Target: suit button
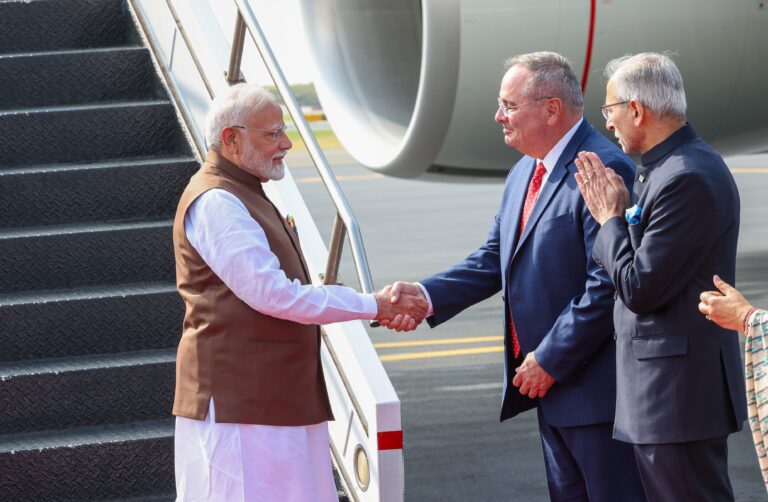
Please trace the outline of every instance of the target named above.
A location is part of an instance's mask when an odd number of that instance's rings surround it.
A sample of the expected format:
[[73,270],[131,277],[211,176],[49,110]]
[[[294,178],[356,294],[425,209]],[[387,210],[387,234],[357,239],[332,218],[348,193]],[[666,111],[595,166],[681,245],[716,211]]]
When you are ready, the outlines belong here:
[[617,340],[617,334],[614,330],[613,335],[613,339],[616,340]]

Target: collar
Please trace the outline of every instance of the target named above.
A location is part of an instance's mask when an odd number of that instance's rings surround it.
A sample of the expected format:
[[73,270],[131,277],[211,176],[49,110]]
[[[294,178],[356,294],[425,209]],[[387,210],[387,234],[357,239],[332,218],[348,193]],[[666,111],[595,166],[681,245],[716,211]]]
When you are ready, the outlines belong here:
[[213,168],[222,171],[239,182],[258,188],[259,191],[263,191],[261,179],[241,169],[215,150],[209,150],[205,159],[205,163],[209,165]]
[[583,117],[582,117],[567,131],[555,145],[546,155],[543,159],[536,159],[537,164],[542,161],[548,174],[551,173],[568,144],[576,133],[579,127],[584,121]]
[[641,165],[648,166],[656,163],[683,144],[697,137],[697,135],[690,123],[686,122],[686,124],[680,128],[660,143],[641,155]]

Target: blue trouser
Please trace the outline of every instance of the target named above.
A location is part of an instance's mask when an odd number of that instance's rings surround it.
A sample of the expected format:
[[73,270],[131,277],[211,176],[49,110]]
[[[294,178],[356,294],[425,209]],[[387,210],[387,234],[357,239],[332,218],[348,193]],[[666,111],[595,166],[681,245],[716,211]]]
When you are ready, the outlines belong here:
[[632,445],[612,439],[612,422],[571,427],[555,427],[548,424],[539,408],[538,412],[539,426],[543,449],[550,497],[553,502],[647,502],[636,463]]

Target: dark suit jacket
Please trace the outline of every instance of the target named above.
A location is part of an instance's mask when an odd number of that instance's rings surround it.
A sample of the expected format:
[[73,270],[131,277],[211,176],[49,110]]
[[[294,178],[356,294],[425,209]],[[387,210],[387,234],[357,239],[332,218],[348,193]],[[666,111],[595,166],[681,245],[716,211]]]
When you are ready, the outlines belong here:
[[[593,242],[599,227],[586,208],[574,178],[576,168],[573,161],[580,150],[595,151],[631,184],[635,166],[622,152],[584,120],[562,154],[543,187],[522,235],[518,240],[521,211],[536,161],[529,157],[522,158],[508,175],[502,201],[485,243],[457,265],[422,281],[432,300],[434,316],[428,319],[431,326],[445,322],[466,308],[502,290],[504,306],[505,360],[505,381],[501,415],[502,421],[536,405],[534,401],[522,397],[511,383],[515,369],[526,354],[535,349],[538,363],[558,381],[538,403],[547,421],[554,426],[573,426],[613,421],[615,406],[615,347],[612,319],[614,291],[608,276],[591,258]],[[522,354],[516,362],[509,341],[509,311],[513,316]]]
[[698,137],[689,124],[643,155],[634,189],[633,199],[642,209],[639,224],[629,225],[624,218],[613,218],[602,225],[595,243],[594,257],[605,266],[616,287],[619,298],[614,311],[617,334],[618,393],[614,438],[640,444],[670,443],[699,440],[725,435],[740,428],[746,415],[744,380],[737,333],[720,328],[697,311],[701,291],[712,289],[712,277],[716,273],[733,284],[739,221],[739,197],[733,178],[720,156]]

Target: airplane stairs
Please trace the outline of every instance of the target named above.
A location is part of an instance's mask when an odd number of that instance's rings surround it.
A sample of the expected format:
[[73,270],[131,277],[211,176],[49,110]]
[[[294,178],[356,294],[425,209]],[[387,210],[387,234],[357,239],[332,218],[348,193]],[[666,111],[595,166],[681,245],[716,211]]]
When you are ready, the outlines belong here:
[[174,498],[172,402],[175,352],[184,308],[175,290],[171,230],[176,203],[187,181],[199,165],[123,0],[0,0],[0,307],[0,500],[170,500]]

